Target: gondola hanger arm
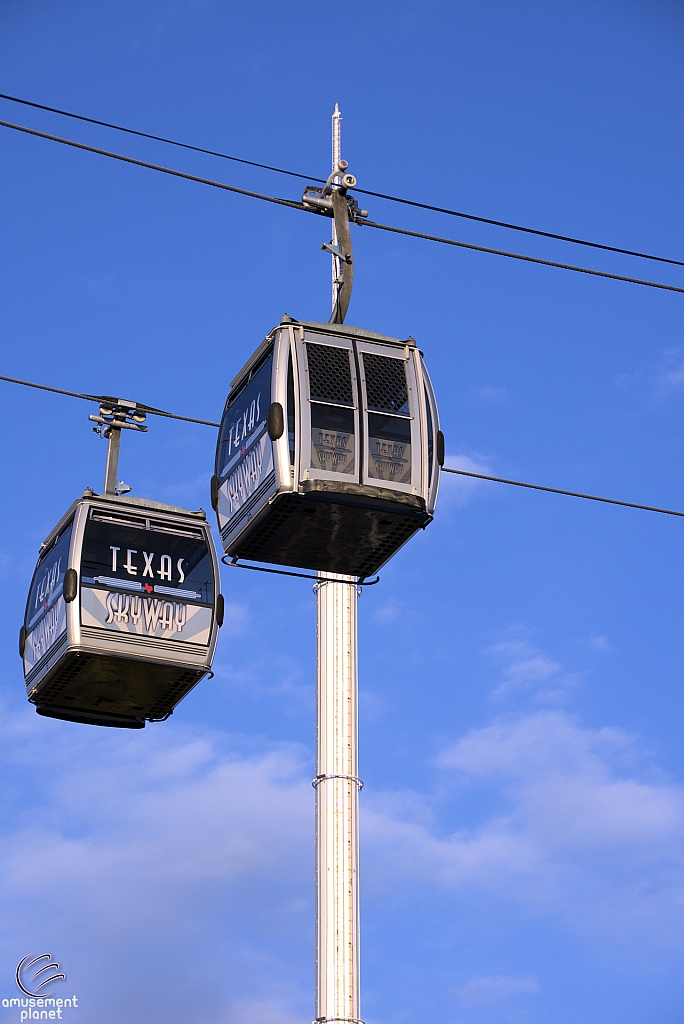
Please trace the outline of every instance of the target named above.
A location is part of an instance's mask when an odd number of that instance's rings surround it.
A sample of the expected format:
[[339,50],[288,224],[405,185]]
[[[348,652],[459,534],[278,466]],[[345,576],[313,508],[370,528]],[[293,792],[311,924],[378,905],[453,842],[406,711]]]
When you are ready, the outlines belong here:
[[239,563],[237,558],[224,555],[221,559],[222,563],[228,566],[268,573],[315,580],[317,584],[328,583],[340,583],[353,586],[362,587],[371,586],[379,583],[380,579],[379,574],[375,579],[367,581],[365,577],[361,577],[355,580],[342,580],[331,577],[322,577],[315,575],[271,568],[249,565],[243,563]]

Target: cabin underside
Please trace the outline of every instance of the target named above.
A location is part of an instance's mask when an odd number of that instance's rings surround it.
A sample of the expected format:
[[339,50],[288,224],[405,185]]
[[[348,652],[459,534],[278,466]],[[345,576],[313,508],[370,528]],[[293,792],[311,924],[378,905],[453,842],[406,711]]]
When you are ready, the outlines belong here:
[[207,673],[207,669],[145,661],[86,651],[70,650],[58,661],[51,673],[40,682],[29,698],[40,715],[89,724],[127,728],[144,728],[146,720],[162,720],[170,715],[177,704]]
[[355,487],[356,494],[317,490],[304,494],[282,493],[254,517],[251,525],[227,549],[228,556],[334,573],[363,577],[371,576],[415,533],[426,526],[432,519],[423,502],[415,498],[416,504],[375,498],[359,495],[360,487]]

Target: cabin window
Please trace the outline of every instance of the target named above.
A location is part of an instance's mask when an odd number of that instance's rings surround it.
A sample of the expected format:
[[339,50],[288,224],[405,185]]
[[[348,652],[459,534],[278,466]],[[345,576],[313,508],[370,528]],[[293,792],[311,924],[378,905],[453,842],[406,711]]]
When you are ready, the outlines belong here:
[[432,472],[434,452],[434,441],[432,415],[429,396],[426,387],[425,392],[425,401],[427,425],[427,442],[428,464],[428,488],[431,484],[432,480]]
[[363,359],[368,415],[369,477],[394,483],[411,484],[411,422],[405,360],[363,352]]
[[330,402],[354,407],[350,360],[351,353],[348,349],[319,344],[308,343],[306,347],[309,378],[309,396],[312,401]]
[[295,405],[294,382],[292,352],[288,351],[287,392],[287,414],[288,436],[288,442],[290,466],[294,468],[295,460]]
[[405,360],[368,353],[363,353],[366,384],[366,393],[368,410],[386,413],[393,413],[409,416],[408,390],[405,365]]
[[27,633],[31,633],[41,621],[51,612],[62,594],[65,573],[68,567],[69,548],[73,524],[73,518],[56,538],[47,551],[42,554],[34,574],[26,610],[25,623]]
[[251,372],[244,386],[235,389],[235,395],[230,394],[223,417],[217,452],[217,474],[222,482],[228,474],[251,450],[266,430],[268,412],[271,400],[271,380],[273,355],[272,350],[265,360]]
[[311,427],[311,467],[320,471],[351,475],[355,474],[355,407],[351,369],[351,353],[349,349],[307,342],[306,347],[309,389]]

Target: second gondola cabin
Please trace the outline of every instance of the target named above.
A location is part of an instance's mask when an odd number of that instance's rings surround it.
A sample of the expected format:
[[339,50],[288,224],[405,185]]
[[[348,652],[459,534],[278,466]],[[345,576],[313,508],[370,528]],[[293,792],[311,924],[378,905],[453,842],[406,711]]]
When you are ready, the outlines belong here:
[[142,728],[146,721],[164,721],[187,693],[210,671],[223,611],[218,560],[204,511],[193,512],[145,499],[95,494],[89,489],[68,510],[41,547],[19,640],[28,697],[42,716],[103,726]]
[[212,497],[225,553],[231,557],[365,577],[377,571],[412,535],[432,522],[444,449],[433,389],[420,351],[412,338],[401,340],[343,325],[302,322],[284,316],[232,382],[218,439]]

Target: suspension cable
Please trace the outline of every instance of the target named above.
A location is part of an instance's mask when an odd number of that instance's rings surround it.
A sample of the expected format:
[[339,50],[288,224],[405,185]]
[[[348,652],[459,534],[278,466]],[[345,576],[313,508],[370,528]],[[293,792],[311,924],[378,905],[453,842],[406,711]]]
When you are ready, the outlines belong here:
[[[571,243],[678,266],[684,266],[684,262],[672,259],[586,240],[463,212],[365,189],[355,188],[356,192],[373,197],[451,216]],[[89,123],[182,148],[301,179],[322,183],[325,179],[242,158],[125,127],[1,93],[0,98],[37,109],[43,110]]]
[[[303,203],[270,196],[239,188],[205,178],[80,143],[0,120],[0,125],[35,136],[138,166],[154,170],[174,176],[305,212],[314,212],[306,207]],[[450,245],[552,267],[674,292],[684,293],[684,288],[600,271],[472,244],[359,219],[356,223],[382,230]]]
[[87,145],[15,124],[0,120],[0,126],[6,127],[48,140],[145,168],[154,170],[191,181],[208,185],[231,192],[300,210],[306,209],[301,202],[293,201],[274,197],[240,188],[184,172]]
[[[120,399],[109,396],[98,396],[70,391],[23,380],[7,376],[0,375],[0,380],[41,390],[55,393],[89,401],[120,403]],[[219,428],[221,424],[213,422],[168,412],[140,403],[136,403],[136,407],[146,413],[168,418]]]
[[[447,473],[564,495],[659,513],[684,517],[684,512],[671,510],[555,488],[456,469],[443,466],[442,471]],[[3,375],[0,375],[0,380],[28,387],[89,401],[117,403],[122,400],[109,396],[98,396],[57,388]],[[205,425],[218,429],[221,424],[214,422],[190,417],[162,410],[140,403],[136,403],[137,408],[147,413],[181,421]],[[250,568],[240,564],[239,568]],[[276,571],[261,569],[257,571]]]
[[606,503],[675,516],[684,517],[684,512],[671,510],[602,497],[529,483],[456,469],[449,468],[444,466],[441,471],[458,475],[532,489]]
[[366,220],[359,220],[357,224],[390,232],[409,236],[486,253],[493,254],[523,261],[625,282],[677,292],[684,293],[684,288],[610,273],[588,268],[551,261],[511,252],[482,246],[386,225]]

